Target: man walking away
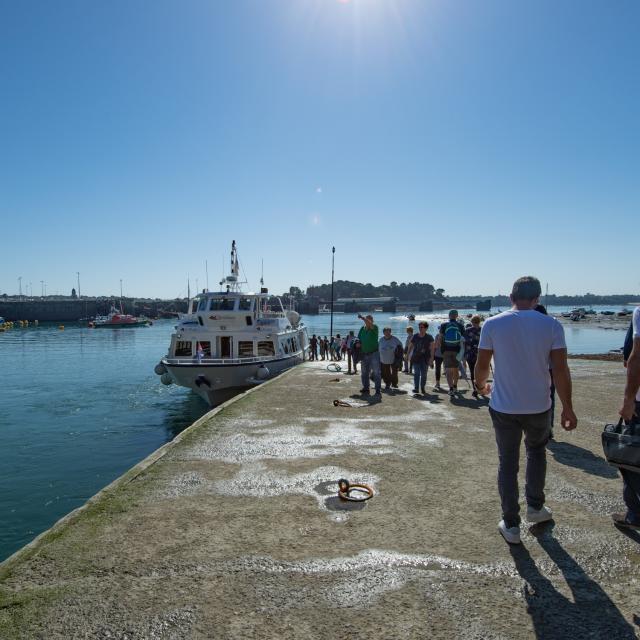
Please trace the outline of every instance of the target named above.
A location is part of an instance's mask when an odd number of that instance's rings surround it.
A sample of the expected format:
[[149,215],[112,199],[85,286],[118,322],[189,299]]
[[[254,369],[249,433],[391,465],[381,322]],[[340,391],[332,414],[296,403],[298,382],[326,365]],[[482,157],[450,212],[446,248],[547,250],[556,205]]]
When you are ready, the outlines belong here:
[[385,384],[385,391],[392,387],[398,389],[398,370],[395,365],[396,359],[396,355],[398,348],[402,350],[402,344],[398,338],[392,335],[390,326],[383,329],[383,336],[379,341],[379,352],[381,367],[381,374]]
[[358,318],[364,321],[364,325],[359,332],[358,338],[361,344],[361,372],[362,386],[361,393],[369,395],[370,389],[370,376],[373,375],[375,387],[375,396],[381,396],[381,379],[380,362],[378,346],[378,327],[374,323],[373,317],[370,314],[365,317],[358,315]]
[[434,338],[427,333],[428,326],[428,322],[420,322],[418,326],[419,330],[418,334],[413,336],[409,352],[409,357],[413,367],[414,375],[414,386],[413,393],[416,394],[421,391],[423,395],[426,393],[426,386],[427,368],[432,365],[434,350]]
[[410,345],[414,334],[414,330],[410,325],[406,329],[406,336],[404,348],[404,373],[408,374],[412,372],[412,366],[410,363],[408,354]]
[[449,311],[449,321],[442,324],[440,328],[441,340],[441,349],[443,356],[443,361],[449,387],[449,395],[454,396],[457,392],[457,387],[459,376],[459,365],[458,356],[463,338],[465,328],[461,323],[457,321],[458,315],[457,309]]
[[[628,425],[634,421],[636,425],[640,424],[640,306],[634,310],[632,321],[632,335],[631,352],[626,361],[627,377],[624,395],[623,405],[619,413]],[[640,530],[640,472],[635,472],[628,469],[620,469],[623,481],[623,497],[627,510],[626,514],[616,513],[611,515],[616,526]],[[639,433],[639,427],[635,426],[636,433]]]
[[442,389],[440,384],[441,378],[441,373],[443,361],[442,353],[441,349],[442,339],[442,335],[438,332],[435,338],[434,347],[435,376],[435,382],[434,391],[441,391]]
[[353,363],[353,373],[357,373],[355,362],[353,358],[353,345],[355,338],[354,331],[349,331],[349,332],[345,339],[346,352],[347,356],[348,364],[348,374],[352,374],[352,361]]
[[[498,483],[503,516],[497,527],[507,543],[520,544],[520,526],[518,480],[520,444],[524,433],[527,463],[526,484],[527,520],[532,523],[544,522],[552,518],[552,512],[545,506],[546,446],[550,431],[551,400],[549,392],[549,369],[553,368],[556,389],[562,403],[561,424],[565,430],[576,429],[577,419],[572,407],[572,390],[563,328],[558,321],[535,311],[541,292],[539,279],[528,276],[519,279],[514,283],[511,295],[512,309],[486,320],[482,328],[475,374],[477,391],[484,396],[491,393],[490,408],[499,456]],[[492,356],[495,364],[493,393],[487,382]]]
[[477,359],[479,339],[480,339],[481,327],[480,328],[481,319],[479,315],[474,315],[471,319],[471,325],[466,327],[464,334],[465,359],[469,368],[470,377],[473,390],[472,394],[475,399],[479,396],[475,388],[475,381],[474,370]]
[[317,360],[318,354],[318,341],[315,334],[313,334],[311,339],[310,340],[310,360]]

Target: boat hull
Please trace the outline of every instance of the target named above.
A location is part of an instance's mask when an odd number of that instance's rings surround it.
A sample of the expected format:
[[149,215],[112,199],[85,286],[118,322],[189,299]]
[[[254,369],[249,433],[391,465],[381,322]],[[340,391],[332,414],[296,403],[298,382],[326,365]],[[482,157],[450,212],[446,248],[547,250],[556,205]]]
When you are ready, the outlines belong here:
[[[161,360],[175,384],[191,389],[201,397],[211,406],[217,406],[235,395],[264,381],[257,378],[257,373],[261,363],[255,362],[244,364],[233,363],[227,364],[211,364],[194,362],[190,363],[172,364],[166,357]],[[304,351],[286,357],[263,362],[269,371],[267,380],[292,367],[303,362],[304,358]]]
[[148,321],[139,321],[141,322],[119,323],[113,323],[109,322],[105,323],[93,323],[93,328],[129,328],[146,326],[150,325]]

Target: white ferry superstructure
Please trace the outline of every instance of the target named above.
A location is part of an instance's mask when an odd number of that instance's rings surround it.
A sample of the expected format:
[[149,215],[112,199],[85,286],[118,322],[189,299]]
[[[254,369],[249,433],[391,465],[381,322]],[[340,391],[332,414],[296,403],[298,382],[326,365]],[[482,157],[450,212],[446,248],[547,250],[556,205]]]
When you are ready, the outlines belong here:
[[213,407],[241,391],[258,384],[304,361],[308,347],[307,331],[298,313],[292,310],[285,310],[280,299],[269,294],[264,286],[259,293],[243,292],[238,278],[239,266],[234,240],[231,253],[231,274],[219,283],[227,290],[216,292],[203,292],[190,301],[189,311],[181,317],[172,336],[168,352],[154,368],[164,384],[176,384],[190,388]]

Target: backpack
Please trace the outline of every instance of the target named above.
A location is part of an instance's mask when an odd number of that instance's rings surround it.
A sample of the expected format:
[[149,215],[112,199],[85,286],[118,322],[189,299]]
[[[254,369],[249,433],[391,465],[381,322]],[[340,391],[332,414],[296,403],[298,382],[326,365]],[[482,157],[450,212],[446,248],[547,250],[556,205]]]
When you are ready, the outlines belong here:
[[462,339],[462,335],[460,325],[456,322],[449,322],[444,332],[443,339],[444,346],[448,350],[458,350]]

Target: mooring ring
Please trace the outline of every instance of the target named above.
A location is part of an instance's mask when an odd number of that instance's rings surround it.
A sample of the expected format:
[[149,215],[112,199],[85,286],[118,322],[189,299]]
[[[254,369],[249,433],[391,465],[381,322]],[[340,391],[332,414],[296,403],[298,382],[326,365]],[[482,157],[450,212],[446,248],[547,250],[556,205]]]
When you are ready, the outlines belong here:
[[[341,499],[344,500],[356,502],[363,502],[368,500],[374,496],[374,492],[372,488],[365,484],[346,482],[346,487],[341,480],[339,482],[339,489],[338,494]],[[366,493],[366,495],[357,497],[350,496],[353,490]]]

